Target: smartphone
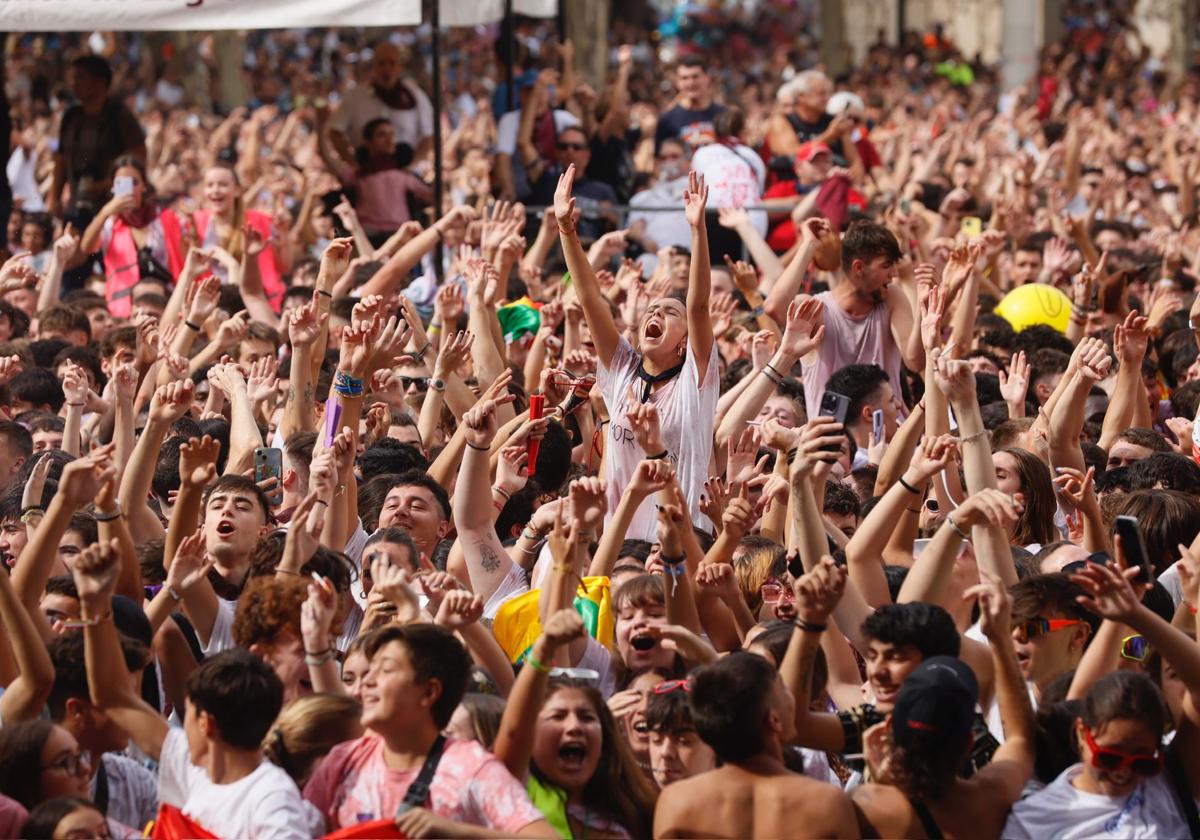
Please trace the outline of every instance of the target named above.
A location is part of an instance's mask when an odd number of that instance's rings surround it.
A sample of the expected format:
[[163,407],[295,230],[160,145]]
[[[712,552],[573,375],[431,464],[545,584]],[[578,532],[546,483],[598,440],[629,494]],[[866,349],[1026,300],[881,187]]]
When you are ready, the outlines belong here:
[[1145,544],[1136,517],[1126,515],[1115,517],[1116,534],[1120,537],[1127,566],[1138,566],[1139,572],[1134,581],[1141,583],[1148,583],[1151,579],[1151,566]]
[[282,473],[282,450],[278,448],[258,447],[254,453],[254,479],[256,483],[261,482],[273,477],[277,479],[276,487],[266,496],[272,505],[280,505],[283,500]]
[[960,225],[960,232],[970,238],[978,237],[982,232],[982,221],[980,217],[974,216],[966,216],[962,218]]
[[817,416],[826,417],[831,417],[844,426],[846,422],[851,401],[849,397],[827,390],[823,395]]
[[113,183],[112,193],[116,197],[118,197],[132,194],[134,189],[134,181],[132,176],[115,176]]
[[877,443],[883,442],[885,438],[884,417],[883,409],[875,409],[872,414],[873,439]]

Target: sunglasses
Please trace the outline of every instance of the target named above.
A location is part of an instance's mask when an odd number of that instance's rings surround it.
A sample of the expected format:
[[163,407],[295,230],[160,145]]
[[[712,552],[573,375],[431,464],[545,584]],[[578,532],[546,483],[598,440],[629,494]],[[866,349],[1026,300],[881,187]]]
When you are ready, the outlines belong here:
[[557,144],[558,151],[565,151],[569,150],[574,151],[584,151],[589,147],[583,144],[561,142]]
[[681,690],[686,693],[690,694],[691,690],[690,680],[685,679],[677,679],[665,681],[654,686],[652,691],[656,695],[666,695]]
[[795,597],[794,593],[790,588],[778,583],[764,583],[760,589],[760,594],[764,603],[769,604],[775,604],[781,601],[788,602],[795,602]]
[[412,377],[400,376],[399,379],[404,390],[407,390],[414,386],[420,391],[424,391],[428,389],[429,385],[429,377]]
[[1164,766],[1161,752],[1156,752],[1152,755],[1128,753],[1124,751],[1098,746],[1090,729],[1084,727],[1085,742],[1092,754],[1091,762],[1094,767],[1107,771],[1121,771],[1127,767],[1135,774],[1146,777],[1158,775]]
[[1135,634],[1123,638],[1120,651],[1121,657],[1132,661],[1143,662],[1148,658],[1150,650],[1150,646],[1143,636],[1139,634]]
[[1034,617],[1020,622],[1016,625],[1024,634],[1027,639],[1031,639],[1040,636],[1062,629],[1082,624],[1082,620],[1056,619],[1048,619],[1040,617]]

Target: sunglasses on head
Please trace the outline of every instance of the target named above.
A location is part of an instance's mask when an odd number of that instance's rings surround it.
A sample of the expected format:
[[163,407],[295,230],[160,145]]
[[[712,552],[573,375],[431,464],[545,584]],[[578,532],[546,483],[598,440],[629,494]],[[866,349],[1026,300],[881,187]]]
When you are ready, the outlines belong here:
[[578,143],[560,142],[556,145],[559,151],[565,151],[569,150],[576,151],[582,151],[588,148],[586,145]]
[[1123,638],[1120,651],[1120,656],[1131,661],[1144,662],[1150,654],[1150,646],[1143,636],[1139,634],[1134,634]]
[[1030,639],[1062,629],[1082,624],[1082,620],[1058,619],[1048,619],[1041,617],[1034,617],[1020,622],[1016,626],[1023,631],[1026,638]]
[[656,695],[666,695],[678,690],[681,690],[690,694],[691,690],[690,680],[684,679],[677,679],[665,681],[654,686],[652,691]]
[[760,594],[764,603],[769,604],[775,604],[781,601],[788,602],[792,602],[796,599],[794,593],[790,588],[778,583],[764,583],[760,589]]
[[1090,729],[1084,727],[1085,742],[1092,754],[1091,762],[1094,767],[1110,772],[1123,770],[1127,767],[1135,774],[1147,777],[1158,775],[1164,766],[1161,752],[1157,751],[1151,755],[1130,753],[1120,750],[1098,746]]

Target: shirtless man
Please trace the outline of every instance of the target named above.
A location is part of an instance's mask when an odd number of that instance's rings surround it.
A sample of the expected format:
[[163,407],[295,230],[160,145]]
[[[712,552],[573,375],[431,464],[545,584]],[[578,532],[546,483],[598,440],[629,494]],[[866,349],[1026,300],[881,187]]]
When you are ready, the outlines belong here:
[[789,772],[783,764],[783,746],[795,737],[795,698],[765,658],[738,651],[692,673],[691,707],[695,729],[712,748],[724,766],[665,787],[655,808],[654,837],[728,837],[732,838],[859,837],[851,802],[838,788]]

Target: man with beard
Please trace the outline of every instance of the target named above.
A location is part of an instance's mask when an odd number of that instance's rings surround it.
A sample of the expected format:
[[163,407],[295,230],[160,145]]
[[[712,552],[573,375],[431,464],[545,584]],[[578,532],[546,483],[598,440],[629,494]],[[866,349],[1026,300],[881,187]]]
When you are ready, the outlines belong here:
[[[803,373],[808,416],[816,417],[826,385],[833,372],[850,364],[875,364],[885,371],[895,394],[901,394],[900,369],[902,361],[910,370],[924,370],[924,355],[917,324],[915,277],[899,275],[902,253],[894,235],[884,225],[859,221],[848,228],[841,243],[841,280],[831,290],[816,295],[824,304],[825,338],[819,350],[804,360]],[[801,251],[773,288],[765,309],[785,313],[816,250],[821,234],[819,223],[802,225]],[[895,289],[888,288],[898,277],[902,287]]]

